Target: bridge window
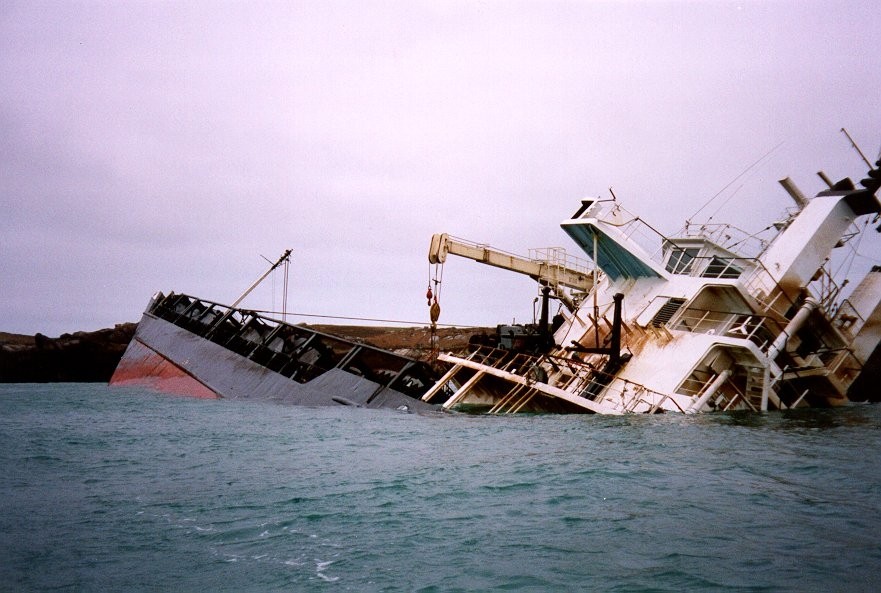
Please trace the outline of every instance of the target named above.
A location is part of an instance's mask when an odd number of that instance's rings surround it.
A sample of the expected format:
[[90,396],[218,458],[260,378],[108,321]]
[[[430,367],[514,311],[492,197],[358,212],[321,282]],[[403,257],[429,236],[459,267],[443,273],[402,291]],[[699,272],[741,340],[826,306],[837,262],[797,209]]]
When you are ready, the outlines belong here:
[[686,274],[690,273],[695,259],[700,252],[700,248],[673,248],[670,252],[666,266],[666,271],[676,274]]
[[714,256],[701,275],[702,277],[711,278],[729,278],[733,279],[739,277],[742,271],[741,269],[733,265],[731,258],[723,258]]

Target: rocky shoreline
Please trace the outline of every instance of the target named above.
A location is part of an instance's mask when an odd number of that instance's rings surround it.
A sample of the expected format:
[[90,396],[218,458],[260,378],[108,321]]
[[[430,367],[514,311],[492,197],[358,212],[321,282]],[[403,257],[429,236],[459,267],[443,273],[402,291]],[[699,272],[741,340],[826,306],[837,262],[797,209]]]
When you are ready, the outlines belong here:
[[52,338],[39,333],[30,336],[0,332],[0,382],[11,383],[80,382],[107,382],[134,334],[137,323],[123,323],[112,328],[89,332],[77,332]]
[[[111,328],[88,332],[77,332],[52,339],[39,333],[33,336],[0,332],[0,383],[93,382],[108,382],[136,330],[137,323],[123,323]],[[423,357],[428,351],[430,330],[426,327],[404,328],[327,325],[309,325],[313,329],[417,358]],[[439,343],[442,350],[454,350],[466,347],[472,335],[492,331],[472,328],[438,328]]]

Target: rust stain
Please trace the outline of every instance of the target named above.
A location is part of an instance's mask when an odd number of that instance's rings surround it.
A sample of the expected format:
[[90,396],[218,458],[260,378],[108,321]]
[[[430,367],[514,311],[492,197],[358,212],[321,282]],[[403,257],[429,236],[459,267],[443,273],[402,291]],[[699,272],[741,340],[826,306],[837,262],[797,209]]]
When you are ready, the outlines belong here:
[[121,386],[136,386],[143,387],[166,393],[208,399],[219,399],[219,395],[184,371],[173,363],[137,341],[133,340],[119,364],[110,381],[110,385]]

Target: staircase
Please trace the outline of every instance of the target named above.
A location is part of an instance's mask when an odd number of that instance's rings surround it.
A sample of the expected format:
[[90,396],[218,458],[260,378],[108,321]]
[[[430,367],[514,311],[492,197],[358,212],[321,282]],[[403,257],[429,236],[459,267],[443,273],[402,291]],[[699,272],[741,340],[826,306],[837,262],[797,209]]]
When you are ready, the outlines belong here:
[[760,367],[749,367],[747,373],[746,384],[744,396],[744,400],[753,411],[759,411],[761,408],[762,396],[764,381],[764,370]]

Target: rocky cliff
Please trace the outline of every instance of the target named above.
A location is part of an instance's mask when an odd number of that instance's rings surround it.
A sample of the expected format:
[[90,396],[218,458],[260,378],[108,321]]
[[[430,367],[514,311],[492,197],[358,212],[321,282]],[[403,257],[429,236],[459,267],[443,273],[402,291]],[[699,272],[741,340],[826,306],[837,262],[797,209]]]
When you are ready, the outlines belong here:
[[76,332],[72,334],[64,334],[57,338],[50,338],[40,334],[28,336],[0,332],[0,382],[104,382],[108,381],[134,333],[136,326],[135,322],[116,325],[113,329],[104,329],[92,332]]

